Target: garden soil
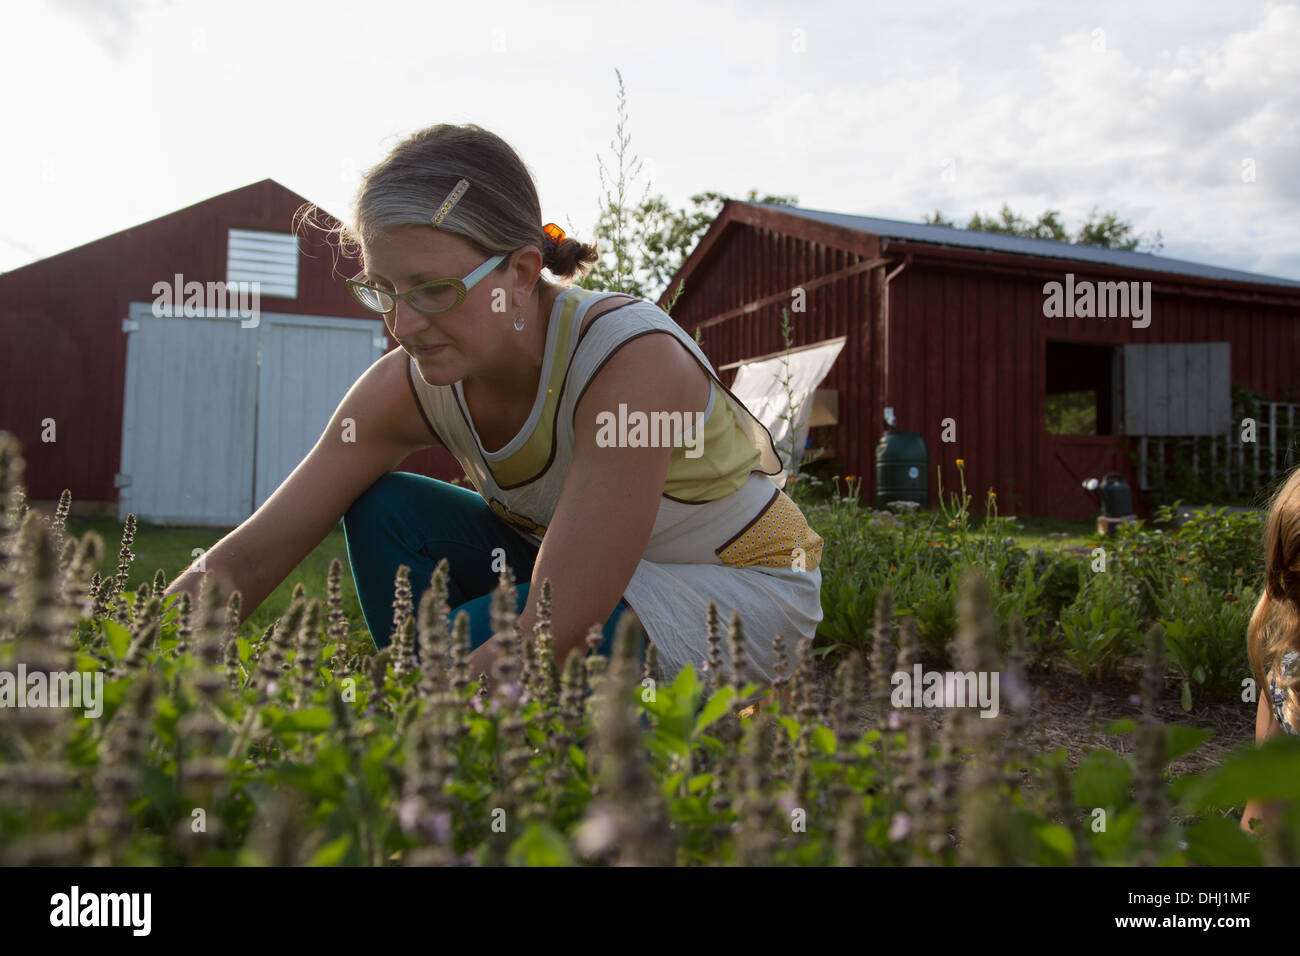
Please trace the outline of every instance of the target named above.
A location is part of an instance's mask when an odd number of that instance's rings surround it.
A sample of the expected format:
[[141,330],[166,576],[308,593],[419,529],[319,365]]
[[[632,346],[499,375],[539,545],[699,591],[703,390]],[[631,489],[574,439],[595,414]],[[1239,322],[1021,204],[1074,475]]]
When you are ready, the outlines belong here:
[[[1030,732],[1025,743],[1033,754],[1065,749],[1070,767],[1074,768],[1089,749],[1108,749],[1125,757],[1133,751],[1133,735],[1110,736],[1103,731],[1112,720],[1141,718],[1141,707],[1136,672],[1104,683],[1089,683],[1066,671],[1029,674],[1034,693],[1033,711],[1037,733]],[[1181,684],[1170,680],[1157,707],[1157,719],[1166,724],[1184,724],[1214,731],[1202,746],[1172,762],[1167,769],[1174,775],[1202,774],[1217,768],[1233,751],[1245,745],[1253,745],[1256,704],[1233,699],[1195,703],[1191,712],[1183,711],[1180,701]],[[833,666],[818,661],[818,672],[823,694],[829,694],[833,685]],[[935,737],[941,731],[945,709],[929,708],[922,711],[930,719]],[[861,730],[866,731],[873,720],[865,707],[859,714]]]

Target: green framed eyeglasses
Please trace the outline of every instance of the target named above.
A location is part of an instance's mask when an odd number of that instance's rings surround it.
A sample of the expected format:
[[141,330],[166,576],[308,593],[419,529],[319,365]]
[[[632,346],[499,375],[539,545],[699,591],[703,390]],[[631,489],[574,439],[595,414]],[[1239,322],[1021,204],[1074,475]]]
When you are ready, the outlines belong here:
[[461,305],[471,288],[505,259],[505,255],[497,255],[488,259],[463,279],[449,278],[434,280],[421,284],[402,294],[398,294],[372,286],[360,281],[363,272],[345,282],[356,300],[368,310],[387,315],[394,311],[399,300],[404,300],[415,310],[427,315],[437,315],[454,309]]

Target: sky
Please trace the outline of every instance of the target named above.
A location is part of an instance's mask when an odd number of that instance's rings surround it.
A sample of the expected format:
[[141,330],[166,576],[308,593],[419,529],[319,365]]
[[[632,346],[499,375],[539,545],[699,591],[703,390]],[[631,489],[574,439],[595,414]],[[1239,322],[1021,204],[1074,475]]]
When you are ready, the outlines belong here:
[[788,195],[806,208],[919,222],[935,208],[962,225],[973,212],[995,213],[1005,201],[1027,217],[1057,208],[1073,230],[1094,207],[1114,211],[1144,234],[1162,233],[1163,255],[1300,280],[1300,6],[1266,0],[1078,3],[987,0],[980,2],[607,2],[491,3],[301,0],[46,0],[7,8],[0,63],[9,120],[0,178],[0,271],[8,270],[268,177],[346,219],[361,174],[408,134],[435,123],[477,123],[508,140],[535,176],[544,217],[589,242],[617,162],[618,74],[623,78],[629,150],[642,164],[630,193],[660,193],[676,208],[701,191]]

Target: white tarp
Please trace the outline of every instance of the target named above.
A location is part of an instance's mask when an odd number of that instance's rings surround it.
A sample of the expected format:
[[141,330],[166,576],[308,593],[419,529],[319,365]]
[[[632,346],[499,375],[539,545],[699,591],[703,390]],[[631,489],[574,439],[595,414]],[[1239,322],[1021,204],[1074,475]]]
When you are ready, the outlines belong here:
[[[774,479],[783,488],[791,466],[790,452],[793,447],[796,464],[802,456],[813,405],[812,396],[833,365],[844,345],[843,338],[821,345],[813,346],[776,357],[739,365],[731,390],[770,431],[783,465],[782,474]],[[791,423],[787,418],[792,400],[796,410],[793,417],[794,439],[791,444]]]

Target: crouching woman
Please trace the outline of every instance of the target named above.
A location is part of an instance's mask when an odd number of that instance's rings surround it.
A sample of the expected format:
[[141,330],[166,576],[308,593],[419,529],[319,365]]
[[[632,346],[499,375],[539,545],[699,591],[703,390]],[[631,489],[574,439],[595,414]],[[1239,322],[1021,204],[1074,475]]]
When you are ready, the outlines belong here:
[[504,140],[476,126],[439,125],[412,135],[365,177],[357,197],[353,224],[338,230],[364,266],[347,284],[360,304],[382,316],[401,349],[382,357],[368,373],[377,399],[356,409],[389,449],[387,457],[438,444],[456,456],[475,490],[384,467],[353,494],[344,515],[348,554],[364,615],[377,647],[389,643],[395,569],[408,564],[417,602],[440,558],[449,559],[451,614],[470,614],[473,673],[490,675],[497,650],[488,612],[502,562],[516,572],[521,632],[531,636],[542,580],[551,581],[554,649],[560,663],[584,645],[590,628],[603,627],[606,653],[622,612],[631,610],[664,678],[707,658],[705,618],[711,600],[725,623],[734,610],[742,618],[747,679],[771,679],[774,637],[781,635],[788,646],[813,635],[821,616],[821,538],[772,479],[782,468],[768,431],[725,387],[696,343],[657,304],[620,294],[549,282],[541,272],[568,279],[596,260],[596,250],[542,223],[536,189],[523,162]]

